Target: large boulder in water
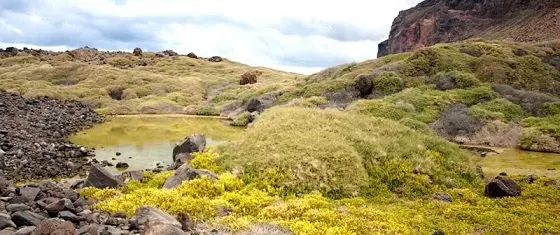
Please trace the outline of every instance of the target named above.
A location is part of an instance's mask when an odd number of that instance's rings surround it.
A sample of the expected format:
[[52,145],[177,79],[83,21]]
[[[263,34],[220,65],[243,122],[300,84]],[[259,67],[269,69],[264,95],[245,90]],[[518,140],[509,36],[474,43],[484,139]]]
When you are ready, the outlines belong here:
[[173,150],[173,161],[175,162],[179,154],[183,154],[190,155],[191,153],[204,151],[206,144],[206,140],[204,135],[202,134],[192,134],[186,138],[181,141],[177,143]]
[[485,188],[485,195],[491,198],[495,198],[512,197],[520,196],[521,192],[520,186],[513,180],[505,177],[498,176],[487,184]]
[[100,165],[98,164],[93,164],[90,169],[88,177],[85,182],[84,187],[88,187],[105,188],[115,188],[123,184],[123,182],[118,178],[114,176]]

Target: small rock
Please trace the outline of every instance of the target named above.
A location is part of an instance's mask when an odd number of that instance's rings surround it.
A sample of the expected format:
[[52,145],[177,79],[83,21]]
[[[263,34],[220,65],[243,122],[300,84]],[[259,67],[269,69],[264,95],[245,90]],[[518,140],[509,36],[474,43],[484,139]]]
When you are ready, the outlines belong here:
[[557,169],[555,168],[549,168],[546,170],[551,171],[555,171]]
[[55,216],[58,215],[59,212],[64,210],[65,208],[65,200],[61,200],[63,199],[60,200],[47,205],[46,210],[51,216]]
[[485,195],[491,198],[514,197],[519,196],[521,192],[520,186],[514,181],[504,177],[498,176],[487,184],[485,188]]
[[144,177],[144,171],[139,170],[137,171],[127,171],[122,173],[122,175],[125,179],[125,181],[131,180],[135,180],[141,182],[143,182],[142,181]]
[[485,157],[487,156],[487,152],[482,152],[481,151],[480,156],[484,158]]
[[198,57],[195,53],[191,52],[187,54],[187,57],[195,59],[198,59]]
[[[116,156],[120,156],[122,154],[120,152],[116,152]],[[113,160],[115,160],[114,158]]]
[[188,233],[186,233],[179,228],[176,227],[168,224],[149,224],[151,225],[147,226],[143,234],[146,235],[185,235]]
[[55,218],[51,218],[53,219],[49,219],[41,221],[37,227],[31,234],[32,235],[49,235],[53,234],[64,235],[73,235],[77,234],[74,225],[70,222]]
[[180,229],[182,227],[181,223],[172,216],[164,212],[159,209],[149,206],[142,206],[136,210],[135,219],[139,226],[143,225],[145,226],[151,224],[167,224],[175,227]]
[[19,194],[25,198],[30,201],[34,201],[37,196],[41,190],[39,188],[33,187],[21,187],[23,188],[19,188]]
[[219,56],[212,56],[212,57],[208,59],[208,61],[213,62],[220,62],[224,60]]
[[119,218],[121,218],[126,219],[127,217],[125,213],[123,212],[117,212],[113,214],[112,217]]
[[25,226],[38,226],[41,221],[45,219],[45,218],[37,214],[30,211],[18,211],[12,214],[12,220],[18,227]]
[[99,225],[95,224],[88,224],[90,225],[86,225],[80,228],[77,232],[78,235],[82,235],[89,234],[91,235],[98,234]]
[[507,173],[506,172],[502,172],[498,174],[501,176],[507,176]]
[[133,55],[136,56],[142,56],[143,52],[141,48],[136,47],[133,51]]
[[0,235],[15,235],[16,233],[17,232],[13,229],[11,228],[7,228],[5,229],[0,231]]
[[536,182],[537,177],[534,175],[529,175],[525,177],[525,180],[530,184],[532,184],[535,180]]
[[15,228],[17,227],[11,219],[10,219],[9,215],[3,215],[5,216],[0,216],[0,230],[7,228]]
[[432,235],[445,235],[445,233],[444,232],[440,230],[437,230],[433,232]]
[[123,231],[113,226],[106,225],[102,225],[98,227],[98,234],[101,235],[122,235],[124,234]]
[[58,217],[62,219],[74,222],[78,222],[82,220],[83,220],[83,218],[79,216],[78,216],[73,213],[69,211],[61,211],[60,213],[59,211]]
[[450,195],[443,193],[436,193],[433,198],[436,200],[443,201],[452,202],[452,197]]
[[121,185],[122,185],[122,181],[121,181],[106,170],[101,166],[98,164],[93,164],[90,169],[90,171],[87,179],[84,185],[85,187],[92,186],[98,188],[115,188]]
[[30,207],[28,205],[24,204],[9,204],[6,206],[6,210],[9,212],[23,211],[30,210]]
[[129,164],[125,162],[119,162],[116,164],[116,168],[128,168],[129,166]]
[[25,226],[27,227],[23,227],[17,230],[16,233],[18,235],[29,235],[37,228],[34,226]]

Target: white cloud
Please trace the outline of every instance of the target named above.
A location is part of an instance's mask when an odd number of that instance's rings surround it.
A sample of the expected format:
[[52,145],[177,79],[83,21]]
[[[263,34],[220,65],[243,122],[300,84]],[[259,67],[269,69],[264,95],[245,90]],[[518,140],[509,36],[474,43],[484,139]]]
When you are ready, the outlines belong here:
[[[232,1],[228,0],[133,0],[117,3],[112,0],[54,0],[41,4],[34,2],[28,11],[9,14],[0,14],[0,35],[9,30],[17,29],[27,37],[16,37],[16,43],[71,47],[81,46],[86,43],[90,46],[131,49],[138,45],[161,49],[172,49],[182,53],[194,52],[203,56],[219,55],[244,63],[257,66],[264,66],[305,73],[311,73],[326,67],[338,64],[375,58],[379,42],[387,37],[392,21],[399,11],[412,7],[421,0],[395,0],[388,2],[357,0],[324,0],[320,1],[308,0],[261,1],[247,0]],[[40,25],[44,28],[49,24],[59,34],[71,32],[63,37],[49,34],[39,35],[33,25]],[[14,41],[6,41],[0,36],[0,43],[14,43]],[[76,40],[67,38],[74,36]]]

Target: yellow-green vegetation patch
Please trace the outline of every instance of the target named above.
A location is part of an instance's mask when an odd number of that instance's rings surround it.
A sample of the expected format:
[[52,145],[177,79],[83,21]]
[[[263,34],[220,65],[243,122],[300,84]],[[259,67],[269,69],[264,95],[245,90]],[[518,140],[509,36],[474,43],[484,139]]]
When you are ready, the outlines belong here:
[[284,193],[306,193],[316,190],[320,191],[331,197],[338,197],[364,195],[383,195],[391,193],[407,196],[429,196],[437,186],[452,181],[457,185],[469,185],[477,181],[469,162],[469,158],[454,145],[430,134],[422,134],[394,121],[334,110],[322,110],[307,108],[283,107],[275,107],[262,114],[261,116],[240,140],[222,146],[218,149],[221,155],[218,161],[224,168],[242,172],[244,180],[248,182],[273,181],[276,188],[282,189]]
[[[175,189],[165,189],[161,188],[165,179],[174,172],[166,172],[155,174],[147,172],[144,182],[131,181],[122,189],[104,189],[84,188],[81,192],[82,197],[98,199],[96,208],[109,213],[124,212],[129,216],[133,215],[135,209],[143,205],[151,205],[162,209],[172,214],[187,213],[193,217],[196,222],[203,222],[215,227],[238,231],[258,223],[273,223],[299,234],[429,234],[438,229],[448,234],[555,234],[560,232],[560,208],[556,206],[560,198],[559,188],[552,186],[545,186],[545,177],[531,184],[521,183],[522,193],[518,198],[490,199],[483,196],[483,184],[476,184],[472,187],[462,188],[442,189],[453,198],[452,202],[437,201],[430,198],[352,197],[333,200],[316,191],[296,196],[283,196],[275,187],[273,181],[257,181],[247,182],[227,172],[220,174],[218,180],[202,178],[184,182]],[[217,157],[214,153],[195,154],[194,160],[206,163],[198,166],[213,167],[207,162]],[[231,211],[224,215],[223,211]]]

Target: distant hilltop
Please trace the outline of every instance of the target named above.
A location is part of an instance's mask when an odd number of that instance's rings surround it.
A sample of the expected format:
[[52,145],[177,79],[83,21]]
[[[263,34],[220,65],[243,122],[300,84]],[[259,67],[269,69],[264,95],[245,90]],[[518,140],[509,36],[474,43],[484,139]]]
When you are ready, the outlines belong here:
[[379,44],[378,57],[398,53],[410,51],[443,42],[453,42],[475,37],[520,42],[533,42],[553,40],[560,37],[560,0],[555,0],[427,0],[422,2],[415,7],[401,12],[393,22],[388,40]]
[[[101,51],[95,48],[87,47],[88,46],[61,52],[51,51],[39,49],[32,49],[24,47],[22,50],[14,47],[8,47],[4,49],[0,49],[0,59],[5,58],[19,56],[31,56],[41,61],[52,62],[69,62],[67,61],[81,62],[91,64],[109,64],[123,69],[138,66],[147,66],[152,64],[160,58],[177,56],[181,56],[180,54],[172,50],[167,50],[159,52],[143,52],[141,48],[135,48],[132,52],[120,51]],[[212,62],[220,62],[224,59],[218,56],[214,56],[207,59]],[[187,57],[198,59],[198,56],[191,52],[186,55]]]

